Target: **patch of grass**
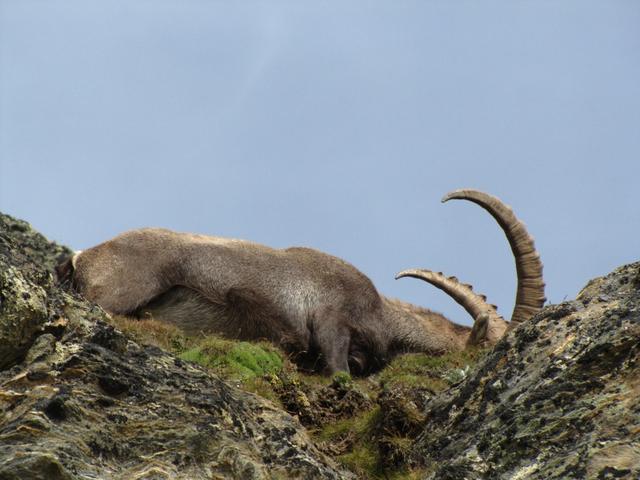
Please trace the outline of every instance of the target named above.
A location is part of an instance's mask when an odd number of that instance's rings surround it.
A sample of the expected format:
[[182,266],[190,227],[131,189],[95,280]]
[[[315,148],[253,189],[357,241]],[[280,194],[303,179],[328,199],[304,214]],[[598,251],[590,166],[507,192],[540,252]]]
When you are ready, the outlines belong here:
[[285,360],[285,354],[269,342],[250,343],[224,339],[213,335],[194,337],[185,335],[178,327],[167,323],[149,319],[139,319],[123,316],[113,316],[110,323],[139,343],[153,345],[177,355],[183,360],[193,362],[213,370],[222,377],[235,382],[237,386],[275,402],[278,403],[278,398],[271,383],[264,377],[268,374],[274,374],[286,367],[291,368]]
[[334,374],[331,379],[333,383],[343,388],[349,388],[353,383],[353,379],[349,373],[340,371]]
[[[410,480],[422,478],[422,470],[410,470],[403,468],[396,470],[384,469],[381,465],[380,453],[376,435],[376,430],[384,414],[378,405],[369,410],[361,413],[357,416],[330,424],[314,434],[315,438],[326,444],[338,447],[342,446],[342,451],[337,451],[335,457],[338,462],[356,474],[359,478],[375,480]],[[408,450],[412,443],[409,439],[398,437],[397,441],[403,449]]]
[[353,433],[358,438],[370,436],[378,420],[379,415],[381,415],[380,408],[376,406],[371,410],[363,412],[356,416],[338,421],[327,425],[321,430],[316,433],[316,437],[326,441],[334,438],[343,436],[348,433]]
[[375,446],[360,442],[348,453],[338,456],[337,459],[345,466],[361,478],[374,479],[381,478],[378,466],[378,454]]
[[461,352],[453,352],[439,356],[429,356],[424,354],[412,353],[398,356],[378,374],[379,380],[382,385],[403,385],[411,387],[418,387],[427,388],[434,392],[442,391],[463,378],[468,371],[468,367],[474,365],[484,354],[486,350],[478,349],[469,349]]
[[414,470],[402,469],[386,474],[383,478],[386,480],[417,480],[426,478],[429,471],[425,469],[416,469]]
[[167,323],[149,319],[138,319],[122,316],[113,316],[110,321],[114,326],[123,332],[131,336],[136,342],[153,345],[173,353],[180,353],[190,346],[193,340],[185,335],[178,327]]
[[269,373],[274,374],[281,370],[283,366],[283,360],[279,354],[274,348],[264,345],[256,345],[243,342],[234,346],[227,356],[230,365],[242,372],[247,376],[263,376]]
[[284,363],[282,355],[275,347],[268,343],[255,343],[230,341],[215,337],[205,337],[200,343],[180,354],[180,358],[184,360],[194,362],[234,378],[245,380],[258,377],[262,377],[267,374],[275,374],[283,368]]
[[337,460],[362,478],[377,478],[379,474],[379,457],[378,448],[374,440],[374,432],[381,413],[380,408],[376,406],[372,409],[361,413],[354,417],[345,419],[329,424],[315,434],[316,438],[337,449]]

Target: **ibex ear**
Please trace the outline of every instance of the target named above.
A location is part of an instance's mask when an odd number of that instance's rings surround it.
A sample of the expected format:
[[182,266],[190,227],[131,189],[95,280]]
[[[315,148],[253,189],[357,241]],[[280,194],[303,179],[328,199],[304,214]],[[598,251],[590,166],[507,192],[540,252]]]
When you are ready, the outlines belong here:
[[466,345],[484,346],[482,347],[492,346],[500,340],[507,330],[510,324],[507,322],[493,311],[488,310],[478,315],[476,319],[468,340]]
[[487,312],[483,312],[476,317],[470,336],[466,344],[475,346],[486,344],[489,325],[489,320],[490,316]]

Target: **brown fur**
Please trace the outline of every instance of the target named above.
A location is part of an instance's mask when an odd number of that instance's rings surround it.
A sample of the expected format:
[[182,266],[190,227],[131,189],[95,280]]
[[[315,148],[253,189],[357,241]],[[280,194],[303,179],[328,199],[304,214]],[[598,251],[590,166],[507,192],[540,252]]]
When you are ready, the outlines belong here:
[[176,232],[162,229],[148,228],[124,233],[106,242],[82,252],[75,259],[74,284],[81,293],[111,313],[147,316],[175,324],[188,332],[217,332],[232,338],[247,339],[266,338],[299,355],[300,363],[314,365],[319,356],[328,371],[350,371],[362,373],[377,369],[399,352],[416,351],[438,354],[464,348],[471,332],[470,328],[455,324],[438,313],[381,296],[367,276],[343,260],[309,248],[292,248],[278,250],[250,242]]

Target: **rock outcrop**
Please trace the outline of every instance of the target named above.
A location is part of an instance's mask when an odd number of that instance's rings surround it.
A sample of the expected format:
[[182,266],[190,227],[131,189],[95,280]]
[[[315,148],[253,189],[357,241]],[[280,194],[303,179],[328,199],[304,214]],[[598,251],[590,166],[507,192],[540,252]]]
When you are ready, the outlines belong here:
[[413,448],[413,460],[429,470],[428,479],[601,479],[640,479],[640,262],[619,268],[607,276],[593,280],[583,289],[576,300],[545,308],[531,320],[502,339],[464,382],[432,401],[426,408],[426,425]]
[[110,325],[103,311],[55,285],[52,270],[58,258],[69,250],[48,241],[23,222],[0,214],[0,479],[109,479],[316,478],[339,479],[352,477],[315,448],[298,422],[265,400],[231,387],[212,374],[154,347],[137,345]]

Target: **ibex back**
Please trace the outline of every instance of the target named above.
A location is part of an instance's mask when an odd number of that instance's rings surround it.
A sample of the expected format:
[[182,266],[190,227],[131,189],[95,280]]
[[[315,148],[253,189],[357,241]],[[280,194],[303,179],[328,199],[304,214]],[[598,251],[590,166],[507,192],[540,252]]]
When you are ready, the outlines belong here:
[[[238,339],[268,339],[288,350],[301,365],[333,371],[367,373],[381,367],[394,355],[401,352],[416,351],[436,354],[463,349],[470,345],[497,342],[509,325],[485,299],[454,278],[425,270],[409,270],[397,275],[422,278],[447,292],[474,317],[474,328],[455,324],[438,313],[380,295],[368,277],[342,259],[308,248],[275,249],[246,241],[175,232],[166,229],[146,228],[124,233],[106,242],[77,254],[61,270],[72,270],[73,283],[79,292],[111,313],[151,317],[175,324],[189,333],[214,332]],[[530,236],[508,207],[494,197],[472,190],[460,190],[444,198],[464,198],[478,203],[494,215],[506,233],[515,255],[519,281],[516,305],[512,321],[524,321],[544,303],[542,267]]]

